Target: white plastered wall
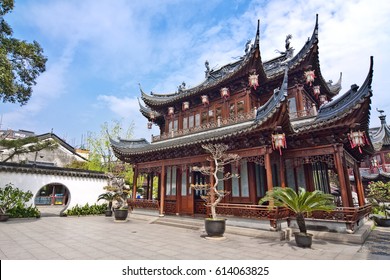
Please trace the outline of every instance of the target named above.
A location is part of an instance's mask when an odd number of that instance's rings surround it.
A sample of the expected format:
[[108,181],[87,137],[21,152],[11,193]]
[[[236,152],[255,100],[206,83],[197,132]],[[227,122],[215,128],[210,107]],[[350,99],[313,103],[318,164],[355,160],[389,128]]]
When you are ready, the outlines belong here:
[[70,194],[67,206],[63,209],[71,208],[77,204],[82,206],[88,203],[89,205],[97,203],[97,199],[100,194],[104,192],[103,187],[107,185],[107,179],[102,178],[67,176],[60,175],[42,174],[11,172],[0,172],[0,186],[2,187],[11,182],[13,186],[25,191],[30,190],[34,196],[29,203],[34,203],[35,197],[40,189],[47,184],[58,183],[63,185],[68,189]]

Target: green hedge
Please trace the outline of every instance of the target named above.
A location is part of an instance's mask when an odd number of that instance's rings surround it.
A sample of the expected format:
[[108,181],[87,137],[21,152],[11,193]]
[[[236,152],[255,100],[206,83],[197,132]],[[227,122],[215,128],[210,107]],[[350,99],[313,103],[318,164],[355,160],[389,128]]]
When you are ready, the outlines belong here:
[[8,215],[9,213],[11,218],[32,218],[30,217],[40,218],[41,215],[39,210],[34,206],[17,205],[9,210],[8,213]]
[[97,205],[98,204],[89,205],[88,203],[83,206],[79,206],[77,203],[73,208],[66,210],[64,214],[68,216],[78,216],[95,215],[99,215],[104,214],[107,209],[107,204],[103,204]]

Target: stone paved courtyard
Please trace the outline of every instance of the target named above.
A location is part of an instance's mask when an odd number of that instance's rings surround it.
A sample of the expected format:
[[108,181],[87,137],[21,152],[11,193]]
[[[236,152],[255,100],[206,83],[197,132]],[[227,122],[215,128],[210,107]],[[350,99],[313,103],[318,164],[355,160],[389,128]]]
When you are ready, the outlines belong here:
[[[205,240],[203,229],[199,230],[156,224],[143,220],[129,218],[129,222],[121,223],[116,222],[111,218],[100,216],[88,217],[45,217],[38,219],[12,219],[5,223],[0,223],[0,260],[108,260],[112,259],[119,260],[195,260],[212,259],[221,260],[225,259],[284,260],[366,260],[371,259],[390,260],[390,229],[384,228],[376,228],[363,245],[355,244],[346,244],[315,239],[311,249],[303,249],[296,246],[294,240],[287,241],[277,241],[264,238],[257,238],[233,234],[225,234],[226,238],[222,240]],[[210,253],[205,255],[204,250]]]

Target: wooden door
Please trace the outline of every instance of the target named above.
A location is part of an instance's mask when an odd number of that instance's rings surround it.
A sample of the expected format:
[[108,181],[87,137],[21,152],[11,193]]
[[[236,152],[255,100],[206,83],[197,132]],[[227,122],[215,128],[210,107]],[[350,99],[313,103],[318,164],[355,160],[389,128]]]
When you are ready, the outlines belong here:
[[181,175],[180,202],[180,214],[193,215],[194,213],[194,200],[193,191],[190,186],[191,178],[188,171],[184,170]]

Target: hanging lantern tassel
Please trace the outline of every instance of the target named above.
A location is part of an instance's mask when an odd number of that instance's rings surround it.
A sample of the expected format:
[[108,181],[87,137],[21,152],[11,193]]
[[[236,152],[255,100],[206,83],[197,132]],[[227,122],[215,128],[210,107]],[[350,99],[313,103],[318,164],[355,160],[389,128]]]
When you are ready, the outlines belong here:
[[354,132],[352,130],[349,134],[348,132],[348,137],[350,142],[351,148],[359,147],[358,148],[360,153],[362,153],[361,147],[366,146],[364,145],[369,145],[369,143],[364,131],[363,132],[359,130]]
[[255,73],[257,72],[253,72],[253,74],[249,75],[249,86],[254,88],[255,91],[259,85],[258,76],[260,76]]
[[281,156],[282,154],[282,148],[287,148],[286,138],[284,133],[277,133],[272,135],[272,146],[273,150],[274,150],[278,149]]

